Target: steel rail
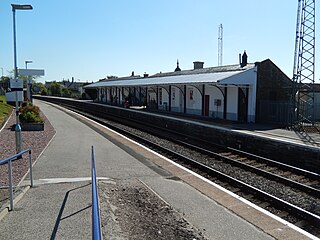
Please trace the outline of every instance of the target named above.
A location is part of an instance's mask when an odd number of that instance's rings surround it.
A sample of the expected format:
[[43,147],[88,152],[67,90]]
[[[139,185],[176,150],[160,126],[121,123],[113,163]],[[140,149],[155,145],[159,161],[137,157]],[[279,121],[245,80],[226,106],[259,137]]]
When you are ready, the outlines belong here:
[[228,163],[234,166],[237,166],[248,171],[250,171],[254,173],[257,173],[270,179],[291,186],[304,192],[307,192],[312,195],[316,197],[320,197],[320,190],[300,183],[284,177],[274,174],[269,172],[239,161],[230,158],[200,147],[192,145],[183,141],[171,140],[190,149],[194,149],[196,151],[201,152],[207,155],[220,160],[224,162]]
[[[187,142],[168,137],[163,131],[172,133],[177,134],[183,137],[191,137],[180,133],[170,131],[166,129],[159,128],[157,129],[162,132],[161,136],[171,141],[176,143],[201,152],[207,155],[212,156],[217,159],[242,168],[248,171],[254,172],[273,180],[286,184],[295,188],[302,191],[307,192],[312,195],[316,197],[320,197],[320,190],[304,184],[298,182],[282,176],[277,175],[250,165],[230,158],[206,149],[187,143]],[[292,166],[274,161],[274,160],[269,159],[235,149],[223,147],[227,149],[243,156],[250,157],[250,159],[254,160],[275,166],[282,170],[290,171],[296,174],[302,175],[311,179],[320,181],[320,175]],[[135,122],[141,126],[141,123],[130,119],[130,123]],[[143,124],[143,131],[146,131],[145,126],[148,124]],[[151,134],[155,134],[153,130],[147,132]],[[158,127],[152,126],[152,130]],[[117,117],[118,122],[121,117]],[[129,119],[122,118],[126,121]],[[203,140],[196,140],[203,142]],[[220,148],[222,146],[216,146]]]
[[[277,175],[269,172],[239,161],[235,160],[214,152],[194,145],[189,144],[184,141],[179,140],[165,136],[165,138],[169,140],[196,150],[206,154],[214,157],[220,160],[240,167],[246,170],[260,174],[271,179],[291,186],[302,191],[307,192],[316,197],[320,197],[320,190],[312,187],[292,180],[288,178]],[[250,156],[250,159],[269,164],[283,170],[290,171],[297,174],[302,175],[311,179],[320,181],[320,175],[315,173],[310,172],[296,167],[285,164],[249,153],[236,149],[228,147],[227,148],[216,144],[210,143],[201,139],[192,139],[208,144],[212,145],[223,150],[229,150],[246,157]],[[193,138],[190,136],[183,134],[170,130],[148,125],[149,124],[143,124],[143,131],[145,131],[148,126],[153,129],[157,129],[162,132],[162,137],[164,136],[163,131],[178,135],[184,138]],[[141,123],[135,120],[125,118],[125,117],[116,116],[109,113],[107,117],[119,122],[120,118],[127,122],[131,124],[136,123],[141,127]],[[82,108],[76,107],[80,112],[84,111],[88,112],[92,114],[97,114],[97,109],[93,108],[91,103],[91,108]],[[106,112],[101,110],[101,107],[99,113],[100,117],[105,117]],[[73,102],[68,101],[68,104],[64,103],[70,108],[74,107]],[[150,130],[149,132],[147,129],[147,133],[154,134],[154,131]],[[115,129],[118,131],[120,129]]]
[[125,130],[120,129],[120,132],[130,136],[132,138],[149,146],[152,146],[152,148],[157,149],[170,155],[177,159],[195,167],[213,177],[216,177],[225,181],[231,184],[241,188],[241,189],[254,195],[265,201],[267,201],[275,206],[290,212],[294,215],[302,218],[308,221],[316,226],[320,224],[320,216],[314,214],[294,205],[263,191],[247,184],[241,181],[227,175],[221,172],[196,161],[180,154],[167,148],[161,146],[155,143],[140,137],[134,134],[126,132]]

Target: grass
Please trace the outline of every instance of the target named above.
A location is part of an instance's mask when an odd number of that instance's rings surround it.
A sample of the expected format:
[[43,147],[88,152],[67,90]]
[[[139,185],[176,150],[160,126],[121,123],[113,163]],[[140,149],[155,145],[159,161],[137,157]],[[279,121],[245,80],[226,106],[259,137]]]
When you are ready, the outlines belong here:
[[9,115],[11,114],[12,110],[12,106],[7,104],[6,105],[6,100],[5,96],[0,96],[0,128],[6,120]]

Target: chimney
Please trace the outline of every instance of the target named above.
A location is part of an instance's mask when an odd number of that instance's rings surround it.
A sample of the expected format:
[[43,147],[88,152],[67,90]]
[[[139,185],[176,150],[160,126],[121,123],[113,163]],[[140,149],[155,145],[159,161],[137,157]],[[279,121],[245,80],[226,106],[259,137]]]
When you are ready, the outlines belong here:
[[134,72],[133,70],[131,76],[133,77],[134,76]]
[[199,69],[203,69],[204,62],[199,61],[195,61],[194,63],[193,61],[194,66],[194,70]]
[[246,52],[245,50],[242,56],[242,61],[240,65],[241,67],[245,67],[248,63],[248,57],[246,53]]

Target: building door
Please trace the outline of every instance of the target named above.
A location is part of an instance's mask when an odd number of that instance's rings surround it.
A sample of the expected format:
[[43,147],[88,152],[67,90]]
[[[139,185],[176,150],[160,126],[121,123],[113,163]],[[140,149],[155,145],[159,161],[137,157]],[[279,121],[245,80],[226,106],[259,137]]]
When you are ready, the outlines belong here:
[[248,105],[248,99],[243,89],[239,88],[238,89],[238,121],[244,123],[248,122],[247,121]]
[[210,100],[210,95],[205,95],[204,104],[204,116],[209,116],[209,112]]

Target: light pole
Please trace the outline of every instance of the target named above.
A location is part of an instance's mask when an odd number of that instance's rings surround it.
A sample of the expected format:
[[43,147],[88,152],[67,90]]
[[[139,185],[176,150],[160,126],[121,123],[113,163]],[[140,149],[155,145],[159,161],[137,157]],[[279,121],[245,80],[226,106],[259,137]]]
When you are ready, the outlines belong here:
[[[17,61],[16,44],[16,33],[15,14],[16,10],[31,10],[33,9],[31,5],[23,5],[11,4],[12,8],[13,16],[13,30],[14,58],[14,78],[17,79],[18,77]],[[21,129],[19,122],[19,110],[18,95],[18,91],[16,91],[15,95],[16,115],[15,137],[16,141],[16,151],[17,153],[21,152],[22,148]]]
[[[29,76],[27,76],[27,98],[30,102],[31,100],[31,79],[30,81]],[[28,64],[33,62],[29,60],[28,62],[28,60],[26,61],[25,62],[26,70],[28,65]]]
[[26,70],[29,63],[33,63],[33,61],[28,60],[26,61],[25,62]]

